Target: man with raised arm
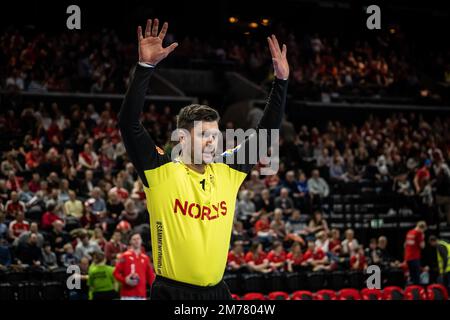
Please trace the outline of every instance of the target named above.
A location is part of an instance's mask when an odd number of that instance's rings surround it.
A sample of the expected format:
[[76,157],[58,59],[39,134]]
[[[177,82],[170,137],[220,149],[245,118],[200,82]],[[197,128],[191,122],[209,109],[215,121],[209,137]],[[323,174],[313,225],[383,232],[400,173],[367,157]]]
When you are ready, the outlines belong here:
[[[158,34],[159,20],[147,20],[145,33],[138,27],[139,60],[136,66],[119,115],[119,124],[121,135],[129,157],[143,183],[150,220],[153,260],[156,277],[151,289],[151,299],[211,300],[231,299],[231,295],[223,279],[233,222],[236,197],[239,187],[255,163],[251,158],[249,145],[255,141],[259,142],[259,134],[248,137],[237,147],[222,154],[217,154],[219,130],[218,126],[219,118],[217,111],[208,106],[195,104],[189,105],[181,109],[177,117],[177,128],[181,152],[174,160],[157,146],[139,120],[143,107],[149,80],[158,64],[178,46],[176,42],[163,49],[162,43],[169,25],[165,22]],[[281,49],[276,38],[274,35],[267,38],[274,66],[275,78],[264,110],[264,114],[255,131],[279,129],[284,114],[289,68],[286,56],[287,49],[284,44]],[[240,155],[242,152],[245,161],[238,163],[230,163],[223,160],[230,155]]]

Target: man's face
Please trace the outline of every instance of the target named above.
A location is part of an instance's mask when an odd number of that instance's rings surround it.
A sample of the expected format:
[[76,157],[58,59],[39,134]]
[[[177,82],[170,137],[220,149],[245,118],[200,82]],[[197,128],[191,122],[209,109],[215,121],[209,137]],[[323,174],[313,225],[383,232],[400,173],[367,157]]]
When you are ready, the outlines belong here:
[[207,164],[212,162],[215,156],[216,151],[218,142],[218,138],[220,133],[217,121],[209,122],[203,121],[199,121],[195,123],[194,128],[190,132],[191,138],[190,142],[191,158],[194,164]]
[[113,236],[114,241],[116,242],[120,242],[121,240],[121,233],[119,232],[115,232]]
[[140,249],[142,245],[142,239],[140,235],[138,233],[131,238],[130,243],[133,249]]

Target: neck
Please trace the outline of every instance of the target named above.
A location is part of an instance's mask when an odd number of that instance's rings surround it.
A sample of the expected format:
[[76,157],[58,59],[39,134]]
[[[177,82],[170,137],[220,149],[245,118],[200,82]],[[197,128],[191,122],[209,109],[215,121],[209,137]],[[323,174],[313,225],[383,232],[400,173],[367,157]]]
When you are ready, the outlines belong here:
[[[192,159],[188,159],[183,153],[181,156],[181,161],[190,169],[202,174],[205,172],[205,164],[193,164],[192,161],[193,163]],[[188,164],[189,163],[191,164]]]

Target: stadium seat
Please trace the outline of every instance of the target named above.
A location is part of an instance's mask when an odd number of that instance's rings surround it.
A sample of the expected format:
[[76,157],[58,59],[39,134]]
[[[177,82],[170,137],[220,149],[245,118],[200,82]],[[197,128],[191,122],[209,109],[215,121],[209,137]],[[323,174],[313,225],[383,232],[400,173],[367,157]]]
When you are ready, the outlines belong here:
[[314,294],[314,299],[317,300],[336,300],[336,292],[332,290],[326,289],[324,289],[319,291]]
[[399,269],[391,269],[389,270],[383,270],[382,273],[382,278],[386,279],[384,285],[385,286],[394,286],[401,287],[401,288],[405,287],[406,281],[405,275],[403,270]]
[[263,292],[265,291],[264,278],[262,274],[254,273],[250,274],[243,274],[242,276],[241,287],[241,291],[242,293],[247,292]]
[[304,272],[295,272],[291,273],[286,273],[285,275],[286,291],[291,292],[297,291],[298,290],[302,290],[306,289],[307,283],[306,273]]
[[427,286],[427,296],[428,300],[444,300],[444,301],[448,300],[448,292],[444,285],[438,284],[432,284]]
[[17,300],[21,301],[24,300],[39,300],[41,299],[40,292],[40,284],[33,282],[22,282],[17,285]]
[[403,300],[404,296],[403,290],[399,287],[395,286],[390,286],[383,289],[383,300]]
[[63,300],[65,297],[64,292],[64,288],[65,288],[62,283],[56,282],[45,282],[42,284],[41,295],[43,300]]
[[426,291],[422,286],[416,285],[410,285],[406,287],[404,291],[404,299],[407,300],[427,300],[427,295]]
[[239,295],[235,294],[231,294],[232,299],[235,300],[240,300],[241,299]]
[[266,297],[261,293],[251,292],[253,293],[248,293],[243,296],[242,299],[243,300],[266,300]]
[[231,292],[236,292],[241,293],[239,282],[238,275],[234,274],[230,274],[228,273],[224,275],[223,279]]
[[308,289],[313,292],[318,291],[324,288],[326,283],[326,278],[324,273],[322,272],[311,272],[307,274],[308,284]]
[[272,292],[285,290],[285,275],[280,273],[272,273],[274,274],[270,274],[266,275],[266,280],[264,281],[266,285],[265,290],[263,290],[267,293]]
[[382,300],[383,296],[382,292],[380,290],[376,289],[373,289],[365,288],[361,290],[360,293],[362,300]]
[[16,299],[15,296],[15,287],[10,283],[0,283],[0,300],[11,301]]
[[291,296],[291,300],[313,300],[314,298],[312,292],[305,290],[301,290],[294,292]]
[[271,300],[289,300],[289,294],[285,292],[280,291],[276,291],[274,292],[270,292],[268,295],[268,299]]
[[361,300],[361,297],[359,291],[353,288],[345,288],[347,289],[343,289],[338,292],[337,297],[338,300]]
[[332,290],[337,291],[338,291],[346,287],[346,273],[342,271],[334,271],[329,274],[327,282],[327,287]]
[[363,271],[357,271],[353,270],[348,273],[348,281],[347,286],[350,288],[352,288],[360,290],[365,287],[366,276],[364,275]]

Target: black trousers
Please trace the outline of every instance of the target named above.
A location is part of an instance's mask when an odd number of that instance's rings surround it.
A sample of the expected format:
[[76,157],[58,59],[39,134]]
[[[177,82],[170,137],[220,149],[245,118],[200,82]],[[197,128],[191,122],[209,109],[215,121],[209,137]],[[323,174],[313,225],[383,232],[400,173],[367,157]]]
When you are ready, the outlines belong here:
[[157,275],[152,285],[150,299],[153,300],[232,300],[230,291],[226,284],[222,279],[217,285],[204,287],[180,282]]

